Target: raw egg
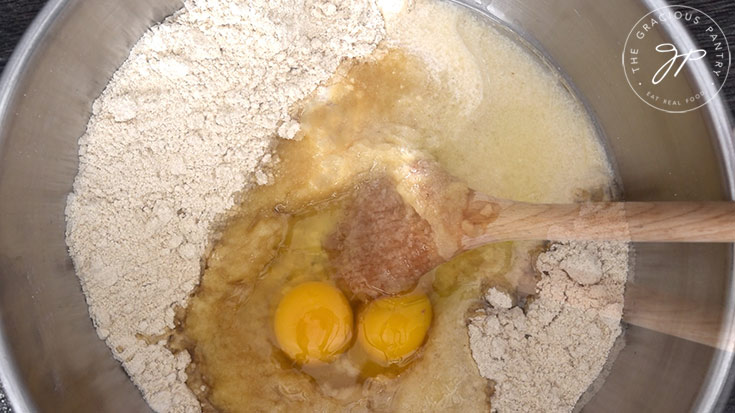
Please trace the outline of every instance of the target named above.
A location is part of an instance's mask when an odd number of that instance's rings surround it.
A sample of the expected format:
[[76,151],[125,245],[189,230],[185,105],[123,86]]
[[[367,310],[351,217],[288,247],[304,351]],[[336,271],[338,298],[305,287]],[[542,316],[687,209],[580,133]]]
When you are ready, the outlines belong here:
[[331,362],[338,355],[347,349],[352,339],[353,321],[353,313],[347,300],[340,290],[328,283],[322,282],[307,282],[297,286],[286,292],[277,307],[274,319],[274,326],[276,338],[279,346],[290,358],[299,363],[304,364],[319,362]]
[[409,294],[407,295],[381,298],[371,302],[360,313],[358,319],[358,341],[367,354],[376,361],[384,363],[396,363],[404,360],[416,352],[423,343],[432,320],[432,309],[430,301],[425,294]]

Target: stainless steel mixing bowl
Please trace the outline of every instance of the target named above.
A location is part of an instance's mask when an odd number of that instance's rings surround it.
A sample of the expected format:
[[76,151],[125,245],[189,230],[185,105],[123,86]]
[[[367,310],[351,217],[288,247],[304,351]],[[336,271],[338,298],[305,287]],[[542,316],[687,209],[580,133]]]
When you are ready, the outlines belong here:
[[[91,104],[144,30],[181,6],[178,0],[51,0],[24,38],[3,76],[0,91],[0,375],[10,400],[19,412],[118,412],[150,411],[137,390],[95,332],[64,242],[64,206],[77,170],[77,141],[88,121]],[[656,1],[522,0],[462,0],[470,8],[491,13],[536,46],[567,79],[596,118],[618,172],[627,200],[731,200],[735,184],[735,154],[728,111],[719,97],[700,110],[679,115],[667,114],[648,107],[628,88],[620,63],[621,48],[632,25],[648,11],[662,5]],[[597,392],[585,396],[587,412],[645,412],[712,411],[722,406],[733,357],[729,349],[733,336],[733,245],[656,244],[635,246],[634,275],[627,288],[625,318],[632,324],[626,332],[626,343]],[[708,88],[708,71],[702,60],[690,65],[690,89]],[[677,43],[692,42],[681,28],[670,33]]]

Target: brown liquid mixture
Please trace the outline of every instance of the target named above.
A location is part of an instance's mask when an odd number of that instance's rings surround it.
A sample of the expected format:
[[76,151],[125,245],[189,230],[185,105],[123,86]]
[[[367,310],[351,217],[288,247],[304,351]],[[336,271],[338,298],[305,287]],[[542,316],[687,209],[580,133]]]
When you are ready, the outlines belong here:
[[[482,292],[491,284],[514,290],[524,277],[529,253],[539,244],[499,243],[468,252],[424,275],[416,289],[429,295],[433,308],[433,320],[423,347],[405,363],[387,367],[371,362],[356,345],[331,363],[301,366],[292,362],[278,347],[273,332],[273,314],[286,288],[311,280],[330,281],[331,269],[323,242],[335,230],[354,184],[371,176],[400,177],[404,167],[417,159],[434,159],[455,176],[470,183],[477,190],[507,198],[531,201],[571,201],[579,189],[598,189],[609,184],[609,170],[587,120],[559,84],[543,68],[509,40],[487,28],[486,24],[454,10],[464,24],[457,26],[458,35],[474,46],[464,50],[486,67],[481,104],[469,112],[423,58],[409,51],[383,49],[374,60],[344,66],[330,87],[305,103],[301,118],[303,139],[281,143],[277,150],[280,161],[274,184],[250,191],[209,255],[200,287],[190,301],[178,335],[182,340],[175,346],[186,348],[193,356],[189,385],[207,408],[224,412],[291,411],[488,411],[491,384],[480,376],[470,353],[465,321],[468,312],[480,303]],[[507,73],[492,77],[494,65],[514,64],[514,75],[526,77],[520,86]],[[528,97],[522,114],[513,114],[519,95]],[[565,172],[554,177],[552,166],[564,164]],[[415,201],[409,191],[399,191],[407,204]],[[357,314],[360,304],[355,301],[353,311]]]

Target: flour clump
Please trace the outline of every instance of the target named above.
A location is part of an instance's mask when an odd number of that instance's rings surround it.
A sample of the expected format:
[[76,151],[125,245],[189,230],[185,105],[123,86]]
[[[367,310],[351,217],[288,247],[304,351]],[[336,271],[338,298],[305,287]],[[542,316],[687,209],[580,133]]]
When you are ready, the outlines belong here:
[[469,328],[470,346],[481,375],[495,383],[495,389],[491,404],[493,411],[502,412],[518,411],[521,405],[523,411],[571,412],[580,397],[599,375],[617,338],[622,332],[620,323],[623,309],[623,295],[628,269],[628,245],[623,243],[570,242],[554,244],[537,258],[536,267],[541,277],[537,287],[537,296],[530,299],[525,311],[517,306],[507,309],[494,307],[482,309],[470,319]]
[[201,406],[185,383],[189,356],[185,351],[173,355],[165,346],[170,330],[174,328],[174,309],[186,305],[187,298],[199,281],[202,259],[216,225],[236,203],[236,195],[252,185],[268,183],[269,175],[260,167],[267,163],[277,135],[293,139],[298,129],[288,110],[332,76],[342,59],[361,57],[371,53],[384,34],[382,16],[372,1],[276,0],[265,1],[187,0],[181,10],[149,30],[133,48],[130,55],[93,106],[91,121],[79,142],[79,171],[67,204],[67,243],[99,336],[105,340],[154,410],[161,412],[198,412]]

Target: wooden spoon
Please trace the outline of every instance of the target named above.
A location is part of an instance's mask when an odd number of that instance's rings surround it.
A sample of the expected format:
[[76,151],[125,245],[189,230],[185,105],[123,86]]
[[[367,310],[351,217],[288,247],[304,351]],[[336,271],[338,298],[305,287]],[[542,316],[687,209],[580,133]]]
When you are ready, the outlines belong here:
[[590,202],[570,204],[535,204],[498,199],[471,190],[467,206],[463,212],[461,250],[468,250],[487,243],[508,240],[546,240],[567,241],[572,240],[646,242],[735,242],[735,202]]
[[[324,243],[334,267],[337,280],[356,297],[366,299],[408,290],[425,273],[462,252],[493,242],[516,240],[663,242],[735,242],[735,202],[590,202],[571,204],[535,204],[495,198],[469,189],[441,171],[432,163],[417,163],[397,182],[386,177],[371,179],[358,186],[356,194],[337,230]],[[398,192],[411,194],[413,202],[408,206]]]

